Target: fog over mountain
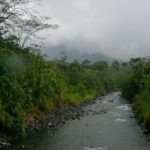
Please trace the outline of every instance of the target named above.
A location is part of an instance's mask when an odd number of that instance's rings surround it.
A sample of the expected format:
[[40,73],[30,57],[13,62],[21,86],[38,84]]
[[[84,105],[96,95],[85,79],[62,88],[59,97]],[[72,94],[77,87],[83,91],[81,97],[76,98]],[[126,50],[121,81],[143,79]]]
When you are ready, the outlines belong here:
[[150,29],[149,31],[150,23],[150,10],[149,8],[150,4],[150,0],[42,0],[40,3],[36,1],[32,3],[32,7],[37,10],[38,10],[40,14],[52,17],[54,22],[60,25],[60,28],[51,32],[51,35],[43,32],[43,36],[46,37],[45,43],[46,47],[51,47],[59,45],[64,45],[73,49],[77,49],[82,52],[95,53],[100,53],[109,57],[113,57],[119,59],[126,60],[132,57],[146,56],[150,54],[150,41],[149,43],[150,35]]
[[65,52],[67,56],[67,61],[70,62],[71,62],[76,59],[81,62],[85,60],[86,59],[87,59],[93,63],[93,62],[100,61],[108,61],[106,62],[110,63],[116,59],[114,58],[108,57],[99,52],[91,53],[90,53],[87,51],[83,51],[79,49],[71,49],[71,48],[64,45],[60,45],[58,46],[52,46],[48,48],[43,53],[47,54],[47,57],[52,60],[57,59],[55,60],[60,59],[60,52]]

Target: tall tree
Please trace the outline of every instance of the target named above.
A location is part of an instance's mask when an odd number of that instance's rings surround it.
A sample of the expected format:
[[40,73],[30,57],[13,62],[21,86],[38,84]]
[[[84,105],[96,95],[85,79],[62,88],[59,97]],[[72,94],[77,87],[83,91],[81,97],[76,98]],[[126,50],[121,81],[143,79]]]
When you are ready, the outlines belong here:
[[98,61],[93,64],[93,68],[97,70],[104,71],[108,69],[109,65],[106,61]]
[[87,67],[88,67],[92,64],[91,63],[88,59],[86,59],[82,62],[82,66]]
[[120,63],[116,60],[112,62],[111,67],[116,70],[119,70],[120,68]]
[[28,40],[32,38],[30,37],[35,37],[37,33],[45,29],[54,29],[58,27],[58,25],[54,24],[53,25],[50,21],[50,18],[45,16],[44,17],[38,16],[29,11],[30,9],[24,7],[29,5],[27,5],[27,4],[32,1],[26,0],[0,0],[0,37],[8,37],[12,35],[15,35],[18,39],[18,46],[19,44],[21,48],[24,48]]
[[28,40],[29,40],[33,37],[37,37],[36,34],[37,33],[45,29],[55,29],[59,26],[55,24],[51,24],[50,22],[50,18],[46,17],[39,17],[34,15],[30,15],[30,18],[28,19],[18,19],[14,22],[16,22],[13,28],[12,29],[12,33],[16,35],[18,38],[19,43],[18,43],[22,49],[23,48],[24,48]]
[[1,36],[7,32],[9,25],[10,27],[11,22],[14,18],[18,18],[18,17],[23,15],[24,14],[26,10],[22,7],[21,6],[26,4],[29,3],[29,0],[0,0],[0,34]]

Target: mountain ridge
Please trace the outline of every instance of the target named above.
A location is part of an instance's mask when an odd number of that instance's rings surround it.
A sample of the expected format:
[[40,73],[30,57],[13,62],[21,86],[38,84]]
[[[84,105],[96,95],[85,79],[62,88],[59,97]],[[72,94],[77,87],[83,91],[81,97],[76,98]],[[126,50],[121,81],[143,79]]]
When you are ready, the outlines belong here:
[[103,54],[99,52],[95,52],[91,53],[84,51],[79,50],[81,49],[74,48],[70,48],[66,46],[62,45],[58,45],[60,46],[52,46],[47,48],[47,49],[43,52],[47,54],[48,59],[56,60],[60,59],[60,52],[65,52],[67,56],[67,61],[70,62],[71,62],[76,59],[77,60],[81,62],[85,60],[86,59],[87,59],[93,63],[97,61],[107,61],[108,63],[112,63],[116,59],[106,56]]

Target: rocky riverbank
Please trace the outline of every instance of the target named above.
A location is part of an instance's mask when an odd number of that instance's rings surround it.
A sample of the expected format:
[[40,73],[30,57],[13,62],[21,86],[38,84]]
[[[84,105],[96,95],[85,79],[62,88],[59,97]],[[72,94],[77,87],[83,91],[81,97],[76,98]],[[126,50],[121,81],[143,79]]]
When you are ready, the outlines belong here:
[[[95,102],[96,98],[90,101],[86,101],[83,103],[77,106],[73,105],[69,105],[69,104],[62,105],[56,108],[51,112],[47,114],[48,113],[41,113],[36,117],[35,117],[33,122],[28,122],[26,125],[26,132],[27,136],[30,135],[32,135],[37,132],[43,128],[47,128],[46,127],[50,128],[54,128],[54,131],[57,127],[57,126],[61,124],[62,126],[67,120],[71,120],[80,119],[80,117],[84,114],[83,107],[84,107],[91,104]],[[18,140],[18,137],[11,137],[5,134],[1,133],[0,136],[0,148],[2,148],[12,145],[10,144]]]
[[103,97],[99,97],[95,100],[83,104],[79,106],[71,106],[65,105],[67,106],[60,107],[50,114],[50,118],[44,121],[45,125],[44,129],[38,132],[35,132],[35,134],[24,139],[16,141],[16,143],[12,143],[10,147],[6,148],[6,150],[18,149],[31,150],[36,150],[34,149],[40,150],[44,149],[45,150],[60,150],[58,149],[64,150],[68,149],[74,150],[95,149],[128,150],[146,150],[150,149],[150,143],[145,139],[145,135],[143,133],[134,117],[134,113],[133,112],[130,104],[124,99],[120,97],[120,93],[116,92],[117,93],[112,93],[107,95]]

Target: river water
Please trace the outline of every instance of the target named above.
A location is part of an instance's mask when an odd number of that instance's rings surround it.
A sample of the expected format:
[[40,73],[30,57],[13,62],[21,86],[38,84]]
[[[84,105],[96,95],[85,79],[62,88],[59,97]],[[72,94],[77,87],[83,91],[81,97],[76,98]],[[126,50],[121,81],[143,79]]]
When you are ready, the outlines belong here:
[[146,139],[141,129],[134,118],[132,117],[133,115],[130,104],[125,100],[120,97],[120,92],[109,94],[103,97],[97,98],[95,102],[83,108],[84,110],[84,115],[80,119],[67,121],[64,125],[58,127],[56,131],[50,128],[48,129],[44,129],[33,136],[27,138],[11,146],[8,150],[19,150],[23,149],[28,150],[150,150],[150,143]]

